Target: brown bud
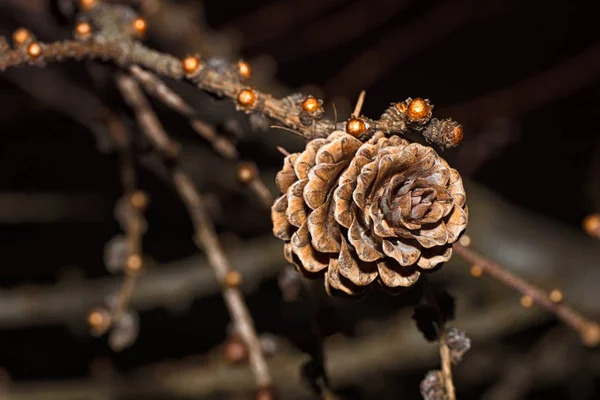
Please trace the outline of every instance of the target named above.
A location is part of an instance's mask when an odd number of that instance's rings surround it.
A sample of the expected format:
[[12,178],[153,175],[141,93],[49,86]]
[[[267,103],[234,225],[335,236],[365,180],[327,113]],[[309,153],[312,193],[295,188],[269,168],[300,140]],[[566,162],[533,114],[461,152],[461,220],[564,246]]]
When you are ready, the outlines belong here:
[[147,23],[145,19],[140,17],[138,17],[133,20],[132,25],[132,26],[134,30],[138,36],[143,36],[145,33],[147,29]]
[[130,202],[132,206],[139,210],[143,210],[147,207],[148,203],[148,197],[144,192],[140,191],[136,191],[130,195]]
[[406,109],[406,114],[412,121],[416,122],[420,122],[429,118],[432,108],[428,101],[420,98],[416,98],[411,100]]
[[94,7],[98,4],[98,1],[96,0],[80,0],[79,3],[80,8],[85,11],[91,10]]
[[474,277],[481,277],[483,274],[483,270],[479,265],[475,264],[471,266],[470,270],[470,274]]
[[90,24],[87,22],[81,22],[76,25],[74,31],[76,39],[77,38],[84,39],[90,37],[92,32],[92,28]]
[[33,42],[28,45],[27,50],[27,54],[28,54],[30,58],[35,59],[39,57],[42,53],[42,48],[40,44],[36,42]]
[[458,364],[462,359],[464,355],[471,347],[471,342],[470,338],[466,334],[466,333],[455,328],[448,328],[444,336],[445,342],[449,349],[451,358],[453,364]]
[[126,272],[133,274],[134,274],[140,271],[143,266],[143,261],[142,257],[138,254],[132,254],[128,256],[128,257],[125,264]]
[[585,232],[589,235],[596,238],[600,238],[600,214],[593,214],[586,216],[583,220],[582,225]]
[[434,143],[442,147],[455,147],[463,140],[463,129],[462,125],[450,119],[440,120],[433,118],[423,131],[423,135],[428,142]]
[[275,400],[276,398],[274,389],[271,387],[262,387],[261,389],[260,387],[256,393],[256,400]]
[[251,75],[251,68],[249,64],[247,62],[243,61],[239,61],[238,64],[238,72],[241,78],[248,79]]
[[224,346],[223,352],[223,356],[226,362],[230,364],[239,364],[247,361],[248,357],[248,350],[246,344],[236,335],[235,335],[228,339]]
[[103,308],[97,308],[91,311],[88,315],[87,320],[90,327],[93,335],[99,336],[107,331],[111,324],[111,319],[108,310],[102,307]]
[[458,124],[453,128],[450,135],[449,134],[450,143],[455,146],[461,143],[463,138],[463,134],[464,134],[462,125]]
[[431,370],[433,371],[428,371],[425,377],[420,384],[420,390],[423,400],[439,400],[447,398],[444,388],[444,380],[441,371],[437,370]]
[[16,46],[19,46],[25,43],[32,37],[31,33],[28,29],[24,28],[19,28],[13,33],[12,37],[14,42]]
[[251,108],[255,105],[256,101],[256,93],[251,89],[243,89],[238,93],[237,98],[237,104],[244,108]]
[[583,342],[586,346],[593,347],[597,346],[600,342],[600,325],[594,322],[588,324],[583,330],[581,337]]
[[533,299],[529,296],[525,295],[520,298],[520,303],[523,308],[532,308],[534,304]]
[[223,280],[223,285],[227,288],[235,288],[240,286],[242,282],[242,278],[241,274],[237,271],[233,270],[229,270],[226,274]]
[[318,111],[320,107],[319,101],[314,97],[312,96],[308,96],[302,103],[302,107],[305,112],[312,113]]
[[252,163],[244,162],[239,165],[237,173],[237,177],[238,181],[244,184],[247,184],[251,182],[256,179],[257,173],[257,167]]
[[359,137],[360,136],[367,130],[367,126],[365,121],[363,119],[354,117],[349,120],[346,125],[346,132],[355,137]]
[[563,301],[564,297],[563,293],[561,290],[557,289],[553,289],[549,294],[550,299],[555,303],[560,303]]
[[[321,119],[324,113],[322,106],[322,101],[317,99],[313,96],[309,95],[302,100],[300,104],[301,108],[299,115],[300,122],[305,126],[309,126],[313,124],[316,119]],[[299,94],[295,96],[303,96]]]
[[187,75],[188,74],[193,74],[199,70],[200,66],[200,61],[198,57],[193,56],[189,56],[185,58],[182,61],[183,68]]

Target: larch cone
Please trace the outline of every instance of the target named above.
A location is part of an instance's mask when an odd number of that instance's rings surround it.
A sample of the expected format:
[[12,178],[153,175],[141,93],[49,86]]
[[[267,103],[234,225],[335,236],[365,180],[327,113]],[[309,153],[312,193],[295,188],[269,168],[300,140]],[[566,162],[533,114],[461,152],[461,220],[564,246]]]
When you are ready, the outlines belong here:
[[452,254],[452,245],[465,229],[468,221],[468,210],[461,175],[430,147],[408,141],[398,136],[385,137],[380,131],[364,143],[343,131],[335,131],[327,137],[310,141],[303,152],[287,155],[283,169],[277,174],[276,183],[283,194],[272,205],[273,233],[284,242],[285,258],[307,276],[318,276],[324,274],[326,291],[331,295],[338,294],[359,295],[375,282],[393,291],[413,285],[423,271],[431,269],[449,260]]

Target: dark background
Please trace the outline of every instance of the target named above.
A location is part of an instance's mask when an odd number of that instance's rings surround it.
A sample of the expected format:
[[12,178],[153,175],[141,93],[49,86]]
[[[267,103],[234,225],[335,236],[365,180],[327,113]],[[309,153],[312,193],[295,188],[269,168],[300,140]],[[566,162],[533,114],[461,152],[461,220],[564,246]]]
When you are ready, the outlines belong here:
[[[390,103],[410,97],[430,98],[437,117],[452,117],[465,125],[465,140],[459,148],[442,153],[464,175],[536,218],[545,217],[556,230],[579,236],[589,251],[596,251],[600,245],[578,233],[584,216],[600,210],[600,138],[597,119],[600,112],[600,47],[597,18],[588,1],[475,1],[345,0],[314,1],[159,1],[184,12],[178,22],[149,17],[148,45],[181,57],[203,42],[202,54],[242,57],[253,65],[258,86],[279,95],[302,89],[325,99],[327,112],[335,102],[339,118],[346,118],[360,90],[367,90],[363,114],[377,118]],[[117,156],[106,150],[86,126],[43,96],[51,92],[49,71],[95,95],[135,127],[131,114],[110,83],[111,66],[69,62],[39,70],[32,67],[0,73],[0,294],[26,293],[24,285],[56,285],[62,282],[81,282],[107,275],[103,262],[104,245],[121,230],[113,217],[113,205],[121,194]],[[67,321],[0,326],[0,369],[16,385],[34,381],[84,378],[102,368],[126,374],[140,366],[207,353],[225,340],[229,318],[220,296],[200,297],[178,311],[163,307],[140,312],[140,335],[134,346],[119,353],[110,350],[105,337],[93,338],[85,329],[85,315]],[[226,240],[243,247],[247,240],[270,236],[270,215],[234,178],[235,166],[213,154],[209,144],[194,134],[183,119],[161,106],[154,104],[168,131],[184,144],[186,165],[208,197],[217,227]],[[182,204],[171,188],[147,170],[139,168],[139,185],[150,194],[149,231],[144,237],[145,252],[160,264],[196,254],[191,227]],[[242,127],[234,135],[243,158],[257,162],[269,186],[282,160],[274,145],[280,143],[290,150],[299,150],[299,142],[285,131],[251,132],[243,115],[235,115],[230,101],[217,102],[182,86],[175,86],[203,108],[206,120],[222,127],[233,121]],[[518,398],[594,399],[600,397],[600,361],[597,352],[576,344],[578,365],[567,364],[559,378],[524,382]],[[270,333],[303,348],[305,315],[283,300],[274,276],[249,293],[248,301],[259,331]],[[50,0],[0,1],[0,33],[8,37],[14,29],[25,24],[44,42],[69,36],[71,16]],[[410,368],[364,371],[364,378],[338,388],[342,398],[419,398],[418,385],[427,370],[437,368],[435,362]],[[319,294],[323,331],[329,335],[339,332],[353,336],[361,320],[385,321],[404,304],[416,302],[414,296],[388,298],[378,294],[355,308],[326,300]],[[500,360],[526,354],[559,325],[548,316],[476,344],[473,351]],[[459,399],[478,399],[498,388],[512,368],[536,369],[536,356],[529,363],[496,361],[499,367],[481,380],[456,377]],[[188,36],[184,22],[191,19],[200,24],[204,36]],[[42,196],[56,194],[65,209],[54,210]],[[544,246],[544,233],[532,227],[531,242]],[[500,237],[493,224],[480,221],[482,232]],[[575,333],[566,331],[555,340],[574,340]],[[600,316],[598,306],[586,308],[588,316]],[[507,293],[505,303],[518,303],[518,295]],[[586,304],[598,303],[600,297],[593,292]],[[577,275],[576,265],[563,266]],[[19,194],[32,194],[29,204]],[[100,77],[101,86],[92,76],[95,70]],[[0,308],[11,308],[12,303],[0,303]],[[467,361],[456,368],[472,368]],[[470,280],[466,290],[480,282]],[[600,281],[586,282],[594,288]]]

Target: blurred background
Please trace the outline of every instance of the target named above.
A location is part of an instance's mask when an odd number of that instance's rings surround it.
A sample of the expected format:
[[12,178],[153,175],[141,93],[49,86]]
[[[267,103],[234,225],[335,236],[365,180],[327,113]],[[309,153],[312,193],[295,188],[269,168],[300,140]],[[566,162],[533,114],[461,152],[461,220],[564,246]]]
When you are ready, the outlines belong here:
[[[302,91],[324,99],[326,112],[333,117],[333,103],[339,120],[347,118],[361,89],[367,92],[363,113],[376,119],[390,103],[410,97],[430,98],[437,118],[451,117],[465,125],[465,138],[460,147],[441,153],[465,178],[471,215],[467,231],[475,248],[546,289],[559,288],[568,302],[592,319],[600,319],[600,242],[586,235],[581,228],[583,217],[600,211],[600,34],[589,1],[447,0],[258,0],[252,1],[143,0],[131,1],[148,20],[147,45],[180,57],[193,52],[249,62],[253,70],[252,85],[278,96]],[[115,89],[112,65],[86,61],[4,71],[0,76],[0,399],[250,399],[253,380],[244,361],[232,366],[229,318],[211,271],[192,241],[193,230],[184,207],[150,154],[140,154],[137,160],[138,183],[150,198],[143,246],[149,267],[132,299],[140,330],[133,344],[121,351],[113,350],[106,336],[92,337],[86,322],[89,311],[112,297],[123,279],[106,271],[106,244],[123,231],[115,219],[115,205],[122,194],[118,157],[106,131],[107,109],[135,132],[135,119]],[[237,165],[219,156],[179,115],[152,101],[168,133],[183,144],[182,165],[205,194],[213,220],[235,266],[244,273],[243,290],[272,365],[281,399],[317,399],[306,382],[311,370],[305,364],[316,345],[311,326],[317,325],[324,336],[326,366],[339,399],[420,399],[419,383],[428,370],[439,368],[438,346],[423,339],[410,317],[419,296],[412,292],[393,298],[377,291],[359,302],[327,299],[321,281],[311,282],[311,299],[296,294],[299,279],[285,265],[280,242],[272,237],[270,213],[236,178]],[[538,307],[522,308],[518,294],[489,279],[469,276],[469,265],[456,257],[430,278],[433,283],[448,290],[456,300],[456,326],[472,338],[472,348],[454,370],[458,399],[600,399],[600,352],[582,346],[577,335]],[[206,120],[237,145],[242,159],[256,162],[264,181],[275,195],[274,177],[283,159],[276,146],[298,152],[302,140],[283,130],[260,131],[227,100],[217,100],[181,83],[168,81]],[[74,8],[69,0],[0,0],[0,34],[9,38],[17,27],[26,26],[43,42],[71,37]]]

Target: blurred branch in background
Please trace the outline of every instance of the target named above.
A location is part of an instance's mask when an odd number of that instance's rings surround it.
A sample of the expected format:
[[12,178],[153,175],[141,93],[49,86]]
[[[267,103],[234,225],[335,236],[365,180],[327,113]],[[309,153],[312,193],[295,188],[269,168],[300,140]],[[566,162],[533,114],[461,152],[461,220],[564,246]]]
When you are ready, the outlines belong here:
[[[11,304],[11,307],[0,307],[0,325],[2,329],[60,323],[86,323],[85,318],[92,308],[103,303],[106,297],[118,291],[121,281],[119,277],[107,277],[94,280],[72,280],[47,287],[30,285],[20,288],[0,290],[0,304]],[[141,311],[162,307],[185,308],[196,298],[218,294],[221,290],[217,280],[203,257],[198,255],[164,265],[149,265],[146,273],[139,278],[130,301],[132,308]],[[230,252],[232,262],[244,276],[243,291],[251,291],[263,280],[273,276],[284,263],[280,247],[275,240],[268,238],[246,243]]]
[[[149,398],[155,396],[193,398],[208,396],[227,396],[246,393],[253,387],[253,377],[245,367],[232,368],[223,363],[220,358],[207,356],[204,365],[196,365],[184,362],[170,362],[142,369],[127,376],[66,382],[51,382],[8,386],[7,397],[11,400],[45,400],[60,397],[66,400],[97,396],[109,399],[131,396]],[[439,349],[437,345],[426,342],[410,322],[410,313],[402,312],[393,318],[390,324],[380,327],[371,335],[349,339],[332,337],[326,341],[328,355],[326,368],[335,387],[355,383],[376,371],[392,371],[399,373],[418,367],[423,367],[436,363]],[[544,318],[542,313],[521,308],[515,303],[500,302],[484,311],[462,309],[462,315],[456,322],[469,333],[475,343],[492,341],[509,331],[525,327]],[[285,350],[272,358],[269,363],[273,374],[273,379],[284,398],[297,399],[305,398],[309,393],[298,378],[298,373],[307,356]]]

